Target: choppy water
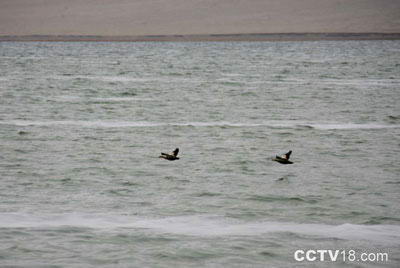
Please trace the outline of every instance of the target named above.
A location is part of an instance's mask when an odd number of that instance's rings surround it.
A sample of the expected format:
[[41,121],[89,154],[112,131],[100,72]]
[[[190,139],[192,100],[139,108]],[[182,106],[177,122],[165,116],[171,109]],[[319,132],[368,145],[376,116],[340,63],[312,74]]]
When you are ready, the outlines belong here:
[[[314,265],[332,267],[347,265],[355,267],[398,267],[400,248],[400,41],[343,41],[337,42],[224,43],[0,43],[0,266],[47,267],[292,267]],[[389,263],[337,262],[295,262],[293,255],[296,249],[352,249],[358,252],[389,252]],[[281,165],[270,160],[274,155],[284,153],[292,149],[294,165]],[[172,162],[157,158],[161,151],[171,151],[179,146],[181,160]]]

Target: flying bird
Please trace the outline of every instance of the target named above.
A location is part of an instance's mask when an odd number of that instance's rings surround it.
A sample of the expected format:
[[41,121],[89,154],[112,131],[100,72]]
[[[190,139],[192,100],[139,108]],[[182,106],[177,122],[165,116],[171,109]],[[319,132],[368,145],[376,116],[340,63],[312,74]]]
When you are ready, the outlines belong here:
[[271,160],[278,162],[282,164],[293,164],[293,162],[289,161],[290,156],[292,152],[291,149],[289,152],[281,156],[276,155],[276,157]]
[[172,153],[172,154],[163,153],[162,151],[161,156],[160,154],[159,158],[163,158],[170,161],[179,160],[179,156],[178,158],[177,156],[179,152],[179,148],[176,148]]

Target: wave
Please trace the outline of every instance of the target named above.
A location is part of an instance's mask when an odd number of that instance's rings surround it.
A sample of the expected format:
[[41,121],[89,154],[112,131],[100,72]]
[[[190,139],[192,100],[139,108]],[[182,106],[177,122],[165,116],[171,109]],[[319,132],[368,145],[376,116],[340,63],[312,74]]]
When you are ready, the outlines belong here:
[[221,127],[225,126],[232,127],[248,127],[265,126],[262,124],[244,124],[240,123],[218,122],[201,122],[179,123],[170,123],[148,122],[142,122],[120,121],[94,121],[74,120],[52,121],[40,121],[18,120],[5,120],[0,122],[0,124],[5,125],[28,126],[49,126],[66,125],[88,127],[100,127],[104,128],[127,127],[163,127],[167,126],[208,127]]
[[312,128],[324,130],[347,129],[381,129],[396,128],[400,128],[400,125],[394,125],[374,124],[357,124],[349,123],[347,124],[313,124],[305,125],[303,126],[308,126]]
[[107,76],[77,75],[65,74],[62,76],[57,76],[41,77],[43,78],[61,80],[72,80],[70,79],[79,80],[84,80],[97,81],[113,83],[128,83],[132,82],[139,83],[145,83],[159,81],[169,82],[172,81],[183,81],[192,83],[194,82],[198,83],[199,82],[203,82],[203,80],[196,79],[190,78],[184,74],[176,73],[170,73],[163,76],[141,77],[117,76]]
[[27,126],[74,126],[87,127],[106,128],[110,128],[133,127],[151,127],[166,126],[167,124],[160,123],[140,122],[118,121],[92,121],[78,120],[46,121],[40,121],[18,120],[10,120],[8,121],[0,121],[0,124],[4,125]]
[[341,78],[335,79],[330,78],[310,79],[289,79],[278,77],[278,79],[265,81],[243,81],[243,83],[248,84],[277,84],[300,85],[310,85],[308,84],[317,85],[328,85],[349,86],[357,86],[355,87],[364,86],[394,86],[399,85],[400,79],[339,79]]
[[79,102],[86,102],[84,103],[91,102],[121,102],[142,101],[150,101],[154,100],[150,98],[128,97],[96,97],[90,98],[75,96],[64,96],[56,98],[51,99],[51,100],[59,102],[74,102],[72,103]]
[[[217,83],[225,82],[229,83],[252,84],[282,84],[305,85],[311,84],[353,86],[396,86],[400,83],[400,79],[389,78],[387,79],[373,79],[369,78],[359,79],[347,79],[339,78],[321,77],[318,79],[288,78],[282,78],[274,80],[258,81],[249,81],[248,78],[258,78],[261,76],[256,74],[249,75],[245,75],[237,73],[227,73],[223,75],[228,78],[240,78],[242,81],[223,81],[226,79],[220,79]],[[169,73],[161,76],[141,77],[135,77],[124,75],[82,75],[66,73],[62,75],[48,76],[41,76],[42,79],[68,80],[72,79],[81,80],[86,80],[108,82],[114,82],[127,83],[131,82],[142,83],[158,81],[168,81],[175,80],[193,83],[208,83],[208,81],[198,77],[187,76],[187,73]],[[0,81],[6,81],[12,79],[12,77],[9,76],[5,77],[1,77]]]
[[243,127],[247,128],[252,127],[261,127],[276,128],[307,129],[332,130],[370,129],[385,129],[400,128],[400,125],[396,124],[385,125],[383,124],[355,124],[351,123],[343,124],[329,124],[331,123],[323,124],[307,123],[295,121],[291,122],[281,121],[273,121],[258,123],[236,123],[219,121],[221,122],[185,122],[181,123],[175,122],[167,123],[142,121],[105,121],[67,120],[43,121],[20,120],[0,120],[0,125],[31,126],[54,126],[63,125],[87,127],[110,128],[137,127],[163,127],[167,126],[190,127]]
[[328,79],[323,78],[321,79],[316,81],[317,83],[324,84],[324,83],[329,84],[346,85],[367,86],[378,86],[387,85],[387,86],[394,85],[392,86],[397,85],[400,81],[399,79]]
[[56,214],[34,215],[15,213],[2,213],[0,216],[0,228],[63,228],[67,227],[101,229],[105,230],[110,229],[125,228],[140,229],[146,231],[183,235],[198,236],[252,236],[271,233],[289,233],[301,235],[306,235],[349,240],[363,240],[395,244],[400,245],[400,225],[362,225],[346,223],[339,225],[317,224],[286,222],[259,221],[251,222],[230,219],[218,216],[202,215],[168,217],[156,219],[143,218],[131,216],[102,214]]
[[150,81],[155,79],[147,78],[141,78],[122,76],[101,76],[79,75],[65,74],[61,76],[52,76],[46,77],[44,78],[51,79],[65,80],[68,79],[79,79],[83,80],[83,79],[100,81],[109,82],[145,82]]

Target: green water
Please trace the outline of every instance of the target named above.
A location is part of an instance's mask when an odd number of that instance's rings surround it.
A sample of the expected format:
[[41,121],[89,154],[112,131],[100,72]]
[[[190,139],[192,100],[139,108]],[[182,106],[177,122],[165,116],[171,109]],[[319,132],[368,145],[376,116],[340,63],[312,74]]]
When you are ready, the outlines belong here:
[[[26,267],[293,267],[314,265],[330,267],[398,267],[400,248],[400,169],[399,165],[400,147],[400,41],[333,41],[327,42],[147,43],[0,43],[0,266]],[[296,249],[352,249],[358,252],[389,252],[389,262],[296,262],[293,256]],[[292,150],[293,165],[284,165],[271,161],[273,156]],[[169,152],[180,147],[180,160],[171,162],[158,158],[160,152]]]

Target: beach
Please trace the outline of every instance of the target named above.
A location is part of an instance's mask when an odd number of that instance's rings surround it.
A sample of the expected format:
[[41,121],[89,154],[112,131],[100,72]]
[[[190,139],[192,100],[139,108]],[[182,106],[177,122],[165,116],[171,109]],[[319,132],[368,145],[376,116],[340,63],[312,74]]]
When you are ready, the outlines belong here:
[[139,1],[72,0],[67,2],[60,0],[5,0],[0,2],[0,40],[53,41],[175,41],[232,41],[241,40],[256,41],[350,39],[392,39],[393,37],[384,34],[395,34],[396,40],[400,31],[400,2],[391,0],[378,1],[370,0],[354,0],[350,1],[332,0],[273,1],[257,0],[249,1],[237,0],[233,1],[225,0],[216,1],[208,0],[197,1],[193,0],[171,0]]

